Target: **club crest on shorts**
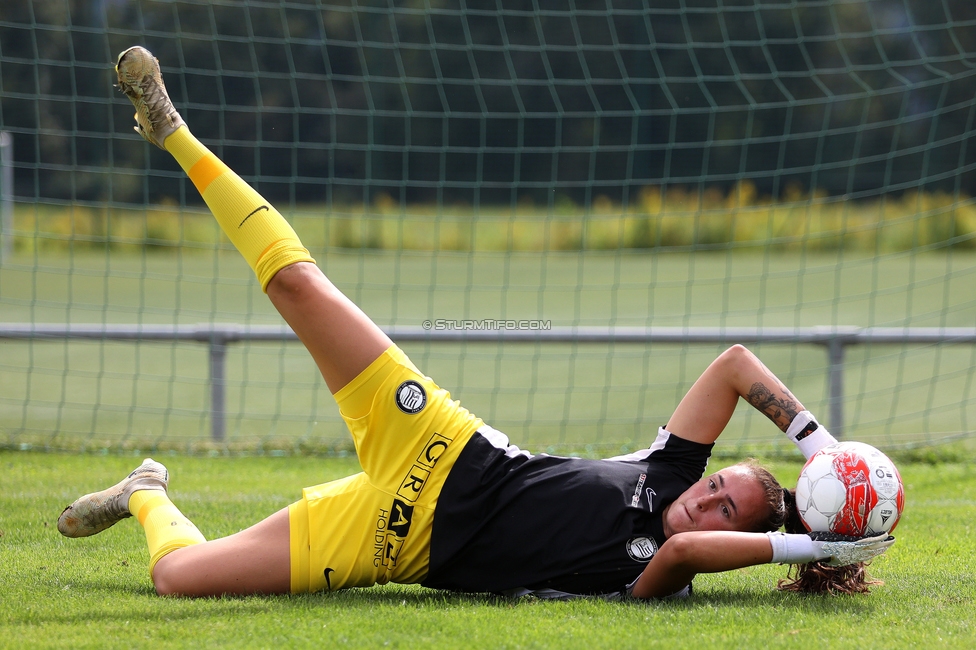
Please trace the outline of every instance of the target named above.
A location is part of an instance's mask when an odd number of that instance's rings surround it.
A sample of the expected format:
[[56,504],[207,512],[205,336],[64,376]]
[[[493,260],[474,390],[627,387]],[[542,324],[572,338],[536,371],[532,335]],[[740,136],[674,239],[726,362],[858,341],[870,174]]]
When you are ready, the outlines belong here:
[[643,562],[649,561],[654,556],[658,549],[656,541],[652,538],[643,536],[631,539],[627,543],[627,552],[634,561]]
[[402,383],[397,389],[395,395],[396,406],[403,412],[407,414],[414,414],[418,413],[425,407],[427,399],[426,393],[422,385],[413,380],[409,380]]

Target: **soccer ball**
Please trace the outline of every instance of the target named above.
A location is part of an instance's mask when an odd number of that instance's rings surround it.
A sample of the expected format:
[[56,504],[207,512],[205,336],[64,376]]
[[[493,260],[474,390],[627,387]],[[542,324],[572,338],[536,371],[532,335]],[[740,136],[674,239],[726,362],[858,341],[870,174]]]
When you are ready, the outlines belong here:
[[859,537],[875,535],[893,531],[904,509],[904,490],[899,473],[890,459],[874,447],[859,442],[840,442],[821,449],[807,461],[800,473],[796,490],[796,505],[804,525],[811,531],[825,531]]

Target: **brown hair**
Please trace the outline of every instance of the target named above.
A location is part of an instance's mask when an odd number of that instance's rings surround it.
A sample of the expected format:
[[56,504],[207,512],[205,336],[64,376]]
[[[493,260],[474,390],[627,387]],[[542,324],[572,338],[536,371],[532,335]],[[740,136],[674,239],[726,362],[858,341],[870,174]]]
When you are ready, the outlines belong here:
[[735,467],[743,468],[756,479],[762,488],[768,513],[754,525],[753,532],[766,532],[778,530],[785,522],[789,514],[788,510],[784,501],[784,490],[780,484],[770,472],[755,461],[751,459],[746,461],[738,463]]
[[836,567],[828,566],[818,562],[799,565],[791,565],[786,578],[780,580],[777,585],[778,590],[803,593],[852,594],[861,594],[868,593],[870,586],[882,584],[881,581],[873,580],[868,577],[866,570],[866,564],[862,562],[846,566]]
[[[817,562],[799,565],[791,565],[786,578],[779,581],[776,587],[781,590],[803,593],[854,594],[869,593],[869,586],[882,584],[868,577],[865,562],[837,568]],[[758,522],[754,532],[776,531],[782,526],[786,533],[804,534],[808,531],[803,524],[796,506],[795,491],[784,489],[771,473],[753,460],[737,464],[749,472],[759,483],[763,491],[768,509],[766,517]]]

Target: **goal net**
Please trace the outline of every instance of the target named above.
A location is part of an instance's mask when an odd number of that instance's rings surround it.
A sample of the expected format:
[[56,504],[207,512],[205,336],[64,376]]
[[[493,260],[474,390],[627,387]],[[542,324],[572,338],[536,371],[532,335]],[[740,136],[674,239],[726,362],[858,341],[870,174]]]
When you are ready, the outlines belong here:
[[[132,106],[113,86],[115,56],[130,45],[143,44],[158,56],[172,99],[196,135],[285,214],[331,279],[385,329],[416,334],[401,343],[414,362],[477,414],[529,450],[600,455],[646,446],[697,376],[723,348],[743,337],[807,406],[842,435],[890,449],[968,438],[976,415],[976,203],[976,101],[976,4],[962,0],[671,0],[640,1],[380,0],[142,0],[37,0],[0,3],[0,125],[4,165],[0,178],[0,446],[16,448],[256,451],[349,450],[349,436],[307,352],[290,339],[214,341],[214,329],[275,330],[283,324],[172,158],[132,134]],[[786,449],[772,425],[742,404],[720,446],[735,453]],[[147,332],[120,339],[113,331]]]

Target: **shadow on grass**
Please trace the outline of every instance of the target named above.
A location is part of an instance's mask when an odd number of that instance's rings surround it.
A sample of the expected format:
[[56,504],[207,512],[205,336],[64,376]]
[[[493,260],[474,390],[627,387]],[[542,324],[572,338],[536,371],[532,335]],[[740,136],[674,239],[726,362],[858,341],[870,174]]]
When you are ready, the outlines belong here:
[[716,609],[723,608],[738,611],[750,609],[768,609],[786,606],[798,606],[824,613],[870,611],[874,606],[870,595],[815,595],[787,593],[773,590],[766,592],[731,589],[710,589],[682,599],[644,600],[630,598],[606,600],[598,597],[563,600],[553,600],[530,597],[515,599],[498,595],[441,591],[417,587],[392,586],[363,589],[352,589],[337,592],[278,597],[284,599],[293,599],[316,606],[340,605],[345,607],[410,606],[418,608],[439,607],[480,607],[509,609],[515,607],[584,605],[588,603],[631,608],[664,608],[676,610]]
[[842,613],[849,615],[870,612],[875,608],[877,599],[868,594],[853,595],[831,594],[804,594],[790,593],[772,590],[762,593],[752,591],[721,588],[712,588],[706,591],[696,592],[691,598],[671,601],[660,601],[663,605],[682,610],[691,610],[704,608],[736,610],[742,612],[752,609],[801,608],[808,612],[828,614]]
[[18,613],[8,611],[7,625],[15,626],[44,625],[82,625],[107,617],[116,620],[139,620],[151,623],[210,619],[215,615],[252,616],[266,614],[278,616],[308,611],[318,615],[329,610],[353,613],[367,611],[372,618],[386,610],[406,608],[415,612],[435,612],[456,611],[541,609],[555,612],[594,608],[619,608],[622,612],[640,609],[689,613],[721,610],[746,616],[748,611],[765,612],[796,608],[811,613],[831,615],[842,613],[847,616],[871,612],[876,605],[870,596],[797,595],[774,591],[762,592],[745,589],[709,588],[684,599],[649,601],[626,599],[611,601],[595,598],[556,601],[530,597],[515,599],[489,594],[472,594],[434,590],[418,586],[394,585],[309,594],[282,595],[230,596],[197,599],[157,596],[150,585],[87,578],[65,584],[62,597],[75,601],[66,607],[34,608]]

